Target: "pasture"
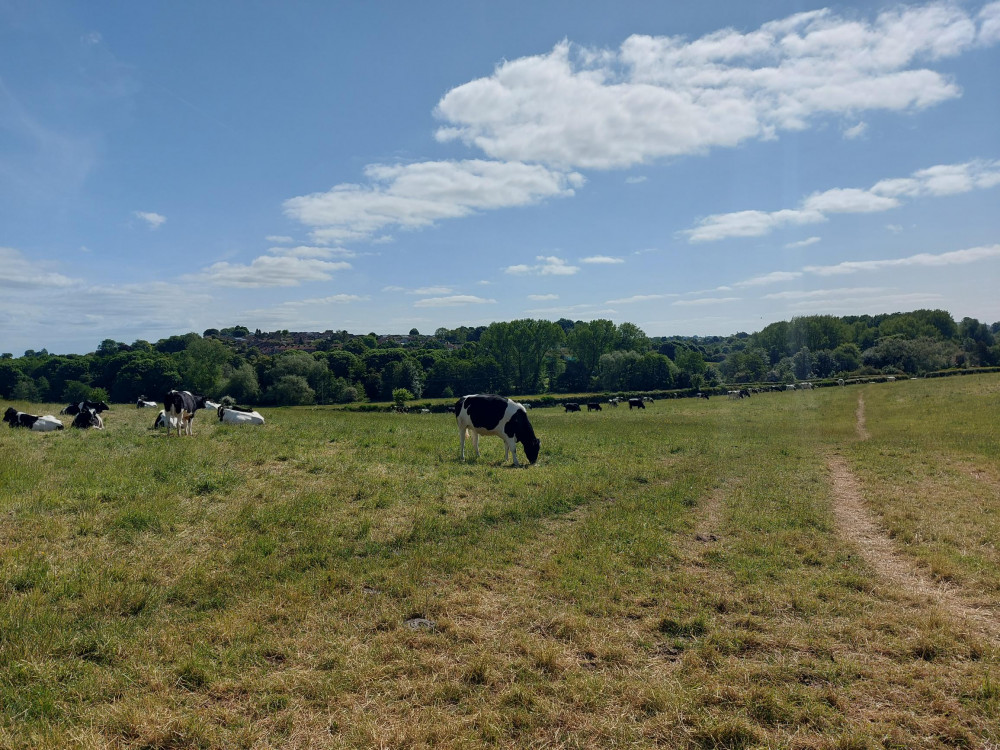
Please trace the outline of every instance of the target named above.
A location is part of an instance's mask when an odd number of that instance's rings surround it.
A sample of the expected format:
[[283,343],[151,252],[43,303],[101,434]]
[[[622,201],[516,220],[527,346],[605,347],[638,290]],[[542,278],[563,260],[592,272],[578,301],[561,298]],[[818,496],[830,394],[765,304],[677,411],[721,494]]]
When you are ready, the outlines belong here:
[[[686,399],[591,413],[533,409],[529,416],[542,443],[539,464],[523,470],[502,465],[503,443],[483,437],[481,459],[460,463],[453,415],[353,413],[319,407],[265,410],[266,427],[219,425],[212,412],[197,412],[192,439],[149,430],[156,412],[115,404],[102,431],[43,433],[0,428],[0,746],[12,748],[474,748],[881,748],[996,747],[1000,740],[1000,375],[760,394],[742,401]],[[862,504],[890,555],[880,561],[873,542],[842,521],[837,504],[849,495]],[[14,403],[36,415],[60,408]]]

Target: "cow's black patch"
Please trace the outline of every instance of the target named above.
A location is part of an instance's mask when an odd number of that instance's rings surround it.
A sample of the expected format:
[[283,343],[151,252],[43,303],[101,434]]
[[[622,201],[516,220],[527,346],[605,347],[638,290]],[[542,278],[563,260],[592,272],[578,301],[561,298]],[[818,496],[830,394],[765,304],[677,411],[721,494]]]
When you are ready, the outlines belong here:
[[[467,397],[460,400],[458,407],[459,412],[464,401],[472,425],[476,428],[492,430],[496,428],[506,412],[508,404],[508,399],[494,394],[482,394],[471,398]],[[507,429],[511,429],[508,424]]]

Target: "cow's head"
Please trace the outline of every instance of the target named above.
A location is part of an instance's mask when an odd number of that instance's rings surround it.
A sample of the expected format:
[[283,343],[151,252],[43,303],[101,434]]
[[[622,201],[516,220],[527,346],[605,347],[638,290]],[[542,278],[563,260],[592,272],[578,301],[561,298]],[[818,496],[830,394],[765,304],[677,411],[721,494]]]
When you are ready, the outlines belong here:
[[8,407],[4,414],[3,419],[4,422],[7,422],[13,426],[15,424],[17,416],[17,411],[12,407]]
[[525,455],[530,463],[532,464],[536,463],[540,450],[540,439],[534,438],[523,444]]

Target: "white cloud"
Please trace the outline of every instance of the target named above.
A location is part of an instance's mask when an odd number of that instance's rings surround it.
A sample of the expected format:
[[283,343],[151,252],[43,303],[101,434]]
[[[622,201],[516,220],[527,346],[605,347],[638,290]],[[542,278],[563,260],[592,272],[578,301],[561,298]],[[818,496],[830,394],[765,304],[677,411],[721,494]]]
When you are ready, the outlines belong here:
[[1000,160],[974,160],[968,162],[950,165],[939,165],[914,172],[910,177],[885,179],[878,182],[869,189],[847,188],[836,188],[807,196],[797,209],[783,209],[772,212],[750,210],[707,216],[692,229],[681,232],[692,242],[714,241],[728,238],[763,236],[784,226],[826,222],[828,214],[845,213],[869,213],[889,210],[900,206],[902,198],[947,196],[1000,185]]
[[358,256],[355,252],[339,247],[309,246],[298,246],[294,247],[275,247],[269,248],[268,252],[274,255],[280,256],[302,258],[354,258]]
[[411,290],[407,293],[417,295],[448,295],[453,291],[450,287],[440,286],[431,286],[429,287],[423,287]]
[[731,287],[740,288],[753,287],[794,280],[800,278],[803,274],[798,271],[775,271],[732,284]]
[[439,141],[460,140],[494,158],[543,163],[558,168],[623,168],[670,156],[702,153],[717,147],[732,147],[748,139],[772,138],[781,130],[802,130],[817,118],[831,115],[856,117],[866,111],[913,112],[960,96],[961,90],[949,75],[932,69],[934,63],[1000,39],[998,15],[991,4],[974,19],[957,4],[939,3],[884,11],[872,20],[840,16],[828,10],[799,13],[744,33],[728,28],[691,41],[681,37],[633,35],[617,49],[584,49],[563,40],[547,53],[503,62],[488,76],[461,85],[444,94],[435,111],[443,123],[437,132]]
[[820,289],[806,291],[798,290],[779,292],[763,295],[763,299],[797,300],[814,299],[825,299],[841,297],[852,295],[868,295],[885,294],[888,290],[884,287],[853,287],[849,288]]
[[609,300],[604,304],[612,305],[619,304],[629,304],[657,300],[677,296],[674,294],[648,294],[644,295],[635,295],[625,298]]
[[529,309],[524,311],[527,314],[541,316],[575,316],[580,319],[593,318],[597,316],[608,315],[614,315],[618,312],[612,308],[606,308],[601,306],[588,303],[582,303],[580,304]]
[[220,286],[249,288],[295,286],[305,282],[326,281],[331,279],[334,273],[352,268],[349,263],[342,261],[334,262],[316,259],[267,255],[256,258],[248,265],[220,262],[211,265],[197,273],[182,277],[186,281],[202,282]]
[[30,260],[19,251],[13,248],[5,247],[0,247],[0,267],[4,268],[0,276],[0,288],[9,289],[46,289],[55,288],[64,289],[78,284],[73,279],[51,270],[53,264]]
[[733,302],[740,301],[741,298],[735,297],[728,297],[724,298],[704,298],[688,300],[678,300],[672,303],[673,305],[680,306],[700,306],[721,304],[725,304]]
[[399,165],[370,165],[365,169],[368,185],[340,184],[329,191],[291,198],[283,202],[286,215],[314,228],[311,235],[316,242],[333,242],[373,239],[379,231],[389,228],[415,229],[429,226],[442,219],[463,217],[479,211],[536,204],[550,197],[570,196],[585,181],[580,174],[554,171],[537,164],[476,160],[427,162]]
[[866,133],[868,128],[867,123],[862,121],[851,127],[844,129],[843,134],[844,138],[850,140],[856,139],[861,137]]
[[566,261],[560,258],[553,256],[537,256],[535,259],[541,262],[536,265],[519,264],[510,266],[505,269],[505,273],[516,275],[571,275],[575,274],[579,271],[579,267],[568,265]]
[[625,262],[624,259],[618,257],[604,256],[598,255],[600,256],[592,256],[581,258],[579,262],[589,264],[621,264]]
[[265,239],[269,242],[275,244],[291,244],[295,241],[292,237],[280,235],[268,235]]
[[919,266],[937,267],[966,264],[988,259],[1000,257],[1000,245],[992,245],[936,254],[922,253],[902,258],[860,261],[846,261],[839,264],[827,266],[808,266],[803,268],[804,272],[821,276],[848,274],[863,271],[875,271],[889,268]]
[[471,295],[452,295],[452,296],[424,298],[415,302],[413,306],[418,308],[437,307],[449,307],[484,304],[496,304],[496,299],[487,299]]
[[625,179],[625,184],[640,184],[647,181],[648,178],[645,176],[630,176]]
[[903,226],[896,224],[889,224],[885,226],[887,230],[894,234],[900,234],[903,230]]
[[559,294],[531,294],[533,295],[528,295],[527,299],[534,301],[551,301],[555,300],[559,298]]
[[821,238],[817,236],[812,236],[803,240],[787,243],[783,246],[788,249],[793,249],[805,247],[815,244],[821,241]]
[[133,215],[147,223],[150,228],[154,230],[158,229],[167,220],[165,216],[154,212],[134,211]]

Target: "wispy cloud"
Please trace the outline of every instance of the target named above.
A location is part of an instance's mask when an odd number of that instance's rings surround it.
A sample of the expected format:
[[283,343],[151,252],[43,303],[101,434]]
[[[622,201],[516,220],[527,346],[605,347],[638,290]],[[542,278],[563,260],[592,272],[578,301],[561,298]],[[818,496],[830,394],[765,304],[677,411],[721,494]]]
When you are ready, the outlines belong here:
[[605,304],[611,305],[622,304],[630,304],[658,300],[670,297],[676,297],[676,294],[646,294],[644,295],[634,295],[629,297],[611,300],[608,300]]
[[202,282],[218,286],[250,288],[298,286],[303,283],[331,280],[336,272],[351,269],[351,264],[344,261],[332,261],[291,256],[264,255],[255,259],[249,264],[240,264],[225,262],[219,262],[211,265],[197,273],[183,276],[183,280]]
[[530,294],[527,298],[533,301],[551,301],[555,300],[559,298],[559,294]]
[[881,180],[870,188],[835,188],[807,196],[797,208],[770,212],[751,210],[712,215],[702,219],[694,228],[681,232],[692,242],[705,242],[737,237],[755,237],[765,235],[780,228],[823,222],[832,214],[881,212],[901,206],[904,198],[948,196],[1000,185],[1000,160],[975,160],[959,164],[940,165],[914,172],[910,177]]
[[160,214],[154,212],[138,211],[134,211],[133,215],[146,223],[152,230],[156,230],[167,221],[166,217]]
[[799,278],[804,274],[800,271],[775,271],[731,284],[730,286],[736,288],[754,287],[795,280]]
[[495,304],[497,300],[483,298],[472,295],[452,295],[443,297],[432,297],[421,299],[415,302],[413,306],[417,308],[444,307],[450,307],[487,304]]
[[703,298],[688,300],[675,300],[672,304],[676,306],[702,306],[726,304],[742,300],[738,297],[726,297],[724,298]]
[[784,247],[788,249],[793,249],[805,247],[815,244],[821,241],[821,238],[817,236],[814,236],[798,241],[787,243]]
[[989,246],[979,247],[936,254],[922,253],[896,259],[888,259],[857,261],[846,261],[835,265],[819,266],[805,266],[803,272],[821,276],[849,274],[866,271],[876,271],[892,268],[920,266],[929,267],[938,267],[967,264],[994,258],[1000,258],[1000,244]]
[[600,255],[592,256],[581,258],[579,262],[586,264],[596,264],[598,265],[603,264],[608,265],[625,263],[624,259],[619,257],[615,257]]
[[30,260],[18,250],[14,248],[0,246],[0,267],[4,268],[0,276],[0,288],[11,289],[44,289],[55,288],[64,289],[79,283],[62,274],[55,272],[51,263]]
[[574,266],[570,265],[564,260],[555,256],[537,256],[536,260],[541,261],[535,265],[520,264],[510,266],[505,269],[505,273],[515,275],[571,275],[575,274],[580,270],[578,266]]

